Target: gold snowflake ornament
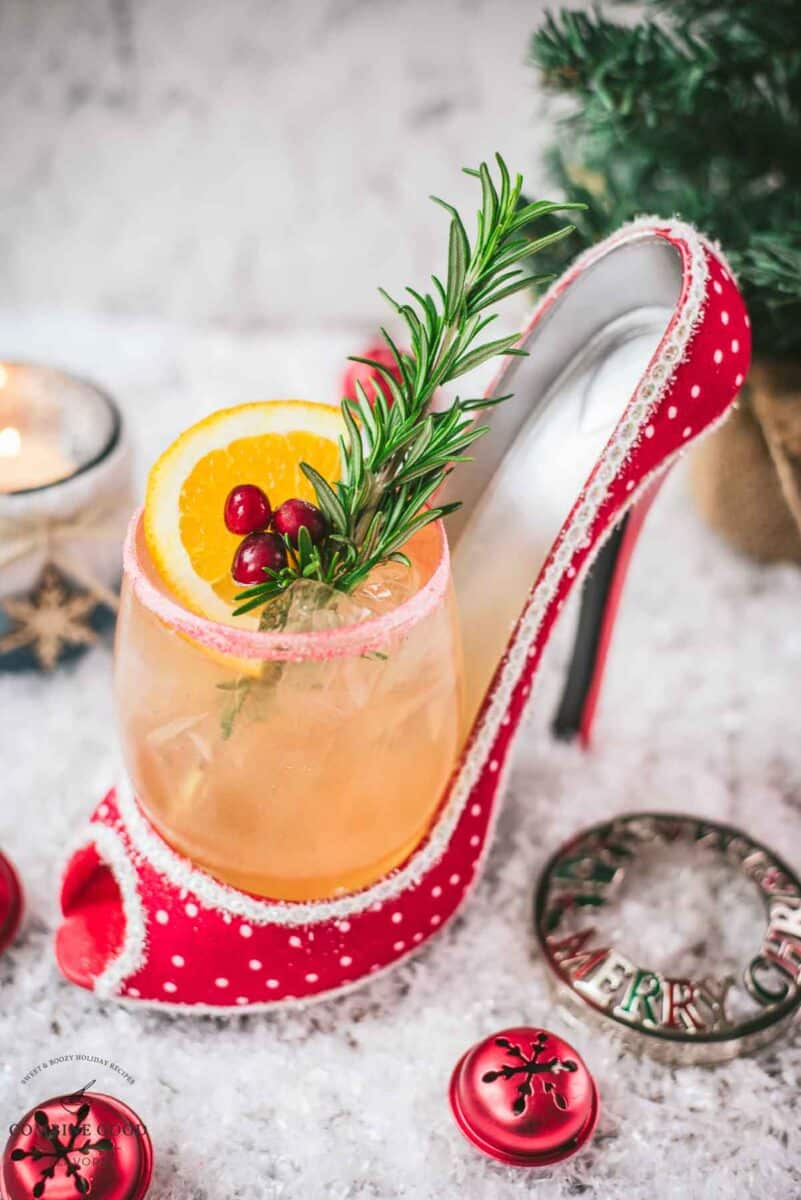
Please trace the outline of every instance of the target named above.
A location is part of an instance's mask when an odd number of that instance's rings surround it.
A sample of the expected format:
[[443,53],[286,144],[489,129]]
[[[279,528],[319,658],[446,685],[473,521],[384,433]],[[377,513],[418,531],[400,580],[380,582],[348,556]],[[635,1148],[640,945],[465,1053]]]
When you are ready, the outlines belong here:
[[58,572],[51,566],[46,566],[31,595],[24,598],[7,598],[0,601],[0,608],[13,622],[12,630],[0,637],[0,655],[29,646],[43,669],[50,670],[55,666],[64,648],[70,645],[92,645],[97,639],[97,634],[87,622],[97,604],[97,599],[90,594],[74,591],[67,586]]

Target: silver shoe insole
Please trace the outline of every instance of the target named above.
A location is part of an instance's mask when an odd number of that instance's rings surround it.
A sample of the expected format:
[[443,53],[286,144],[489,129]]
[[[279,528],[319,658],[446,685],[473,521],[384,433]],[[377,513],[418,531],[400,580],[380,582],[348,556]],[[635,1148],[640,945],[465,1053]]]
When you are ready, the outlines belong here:
[[578,351],[540,397],[526,398],[532,409],[464,520],[453,551],[453,572],[464,641],[467,722],[472,722],[531,588],[559,532],[663,336],[674,309],[664,304],[652,304],[629,312],[601,327]]

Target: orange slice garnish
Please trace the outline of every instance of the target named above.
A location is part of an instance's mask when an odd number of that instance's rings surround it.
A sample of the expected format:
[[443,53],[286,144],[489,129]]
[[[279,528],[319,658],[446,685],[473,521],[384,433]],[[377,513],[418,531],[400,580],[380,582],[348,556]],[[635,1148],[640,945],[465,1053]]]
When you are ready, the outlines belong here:
[[145,541],[154,566],[177,599],[194,613],[230,624],[235,595],[243,589],[230,577],[232,559],[241,538],[227,531],[222,514],[229,490],[238,484],[255,483],[266,493],[274,509],[286,499],[296,497],[314,501],[314,491],[299,466],[304,460],[330,481],[339,477],[338,437],[342,432],[342,420],[338,408],[294,399],[247,404],[215,412],[182,433],[154,464],[148,479],[144,516]]

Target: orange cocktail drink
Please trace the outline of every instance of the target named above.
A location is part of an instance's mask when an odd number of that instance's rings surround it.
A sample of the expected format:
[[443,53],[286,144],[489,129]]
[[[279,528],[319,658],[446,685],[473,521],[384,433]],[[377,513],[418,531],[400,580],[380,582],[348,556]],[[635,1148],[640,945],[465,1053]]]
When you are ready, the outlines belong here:
[[164,840],[221,880],[259,895],[294,900],[328,897],[369,884],[403,861],[425,836],[457,757],[461,718],[461,660],[446,538],[439,522],[421,529],[405,548],[412,565],[384,564],[352,595],[328,595],[296,583],[284,631],[270,632],[217,622],[193,613],[173,596],[154,569],[139,516],[132,525],[126,549],[124,583],[116,646],[115,691],[125,761],[140,803]]

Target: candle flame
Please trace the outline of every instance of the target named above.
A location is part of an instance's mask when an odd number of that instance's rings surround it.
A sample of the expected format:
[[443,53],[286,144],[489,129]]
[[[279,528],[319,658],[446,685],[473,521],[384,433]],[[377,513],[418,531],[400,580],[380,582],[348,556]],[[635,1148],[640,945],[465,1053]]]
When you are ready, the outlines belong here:
[[10,425],[0,430],[0,457],[5,458],[17,457],[20,453],[22,440],[19,430]]

